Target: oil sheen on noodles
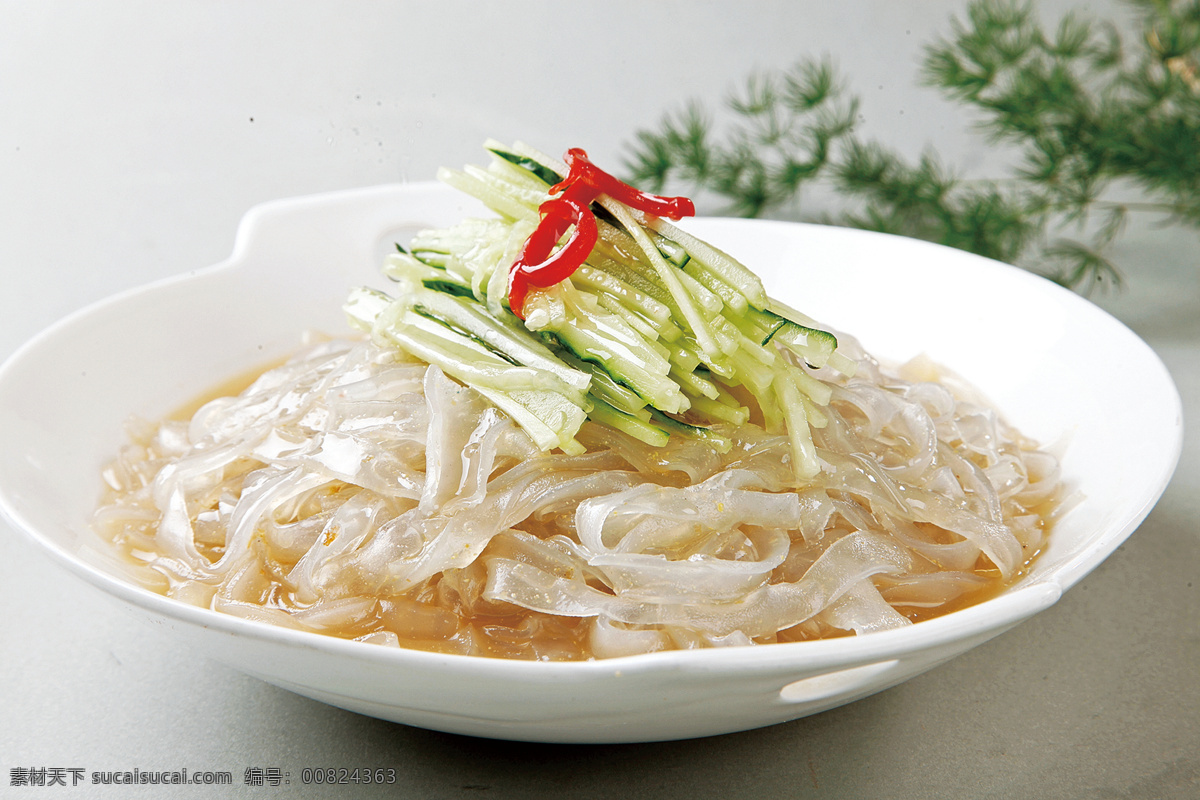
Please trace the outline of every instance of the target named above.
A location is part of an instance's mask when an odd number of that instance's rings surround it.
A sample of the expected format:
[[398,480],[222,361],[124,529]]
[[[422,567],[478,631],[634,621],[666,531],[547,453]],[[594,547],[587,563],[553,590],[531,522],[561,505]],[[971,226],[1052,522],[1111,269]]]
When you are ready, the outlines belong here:
[[343,308],[361,337],[310,342],[287,363],[266,371],[244,391],[210,400],[185,421],[134,425],[131,443],[105,472],[109,492],[94,516],[92,554],[141,584],[182,601],[265,622],[373,643],[472,655],[551,660],[603,658],[668,649],[760,644],[872,632],[901,626],[981,600],[1015,580],[1042,548],[1062,499],[1057,460],[1022,437],[957,380],[920,360],[888,373],[856,343],[771,298],[756,274],[739,261],[667,222],[695,213],[690,199],[646,195],[600,169],[578,148],[558,160],[525,146],[489,143],[490,165],[440,173],[443,180],[482,201],[495,216],[419,234],[383,264],[393,290],[353,289]]
[[586,422],[578,434],[586,453],[542,452],[524,431],[474,391],[447,378],[440,369],[365,340],[313,341],[287,363],[266,372],[241,394],[211,400],[186,421],[132,425],[132,442],[104,473],[110,490],[95,515],[93,555],[142,585],[189,603],[269,623],[386,645],[474,655],[550,660],[602,658],[667,649],[762,644],[868,632],[902,626],[988,597],[1016,578],[1043,546],[1060,496],[1057,461],[1018,434],[960,383],[921,360],[887,373],[843,333],[838,349],[859,363],[854,378],[813,370],[831,389],[827,425],[812,432],[822,470],[801,483],[790,466],[788,439],[755,423],[720,426],[734,446],[722,455],[701,440],[673,436],[665,447],[652,447],[608,426]]

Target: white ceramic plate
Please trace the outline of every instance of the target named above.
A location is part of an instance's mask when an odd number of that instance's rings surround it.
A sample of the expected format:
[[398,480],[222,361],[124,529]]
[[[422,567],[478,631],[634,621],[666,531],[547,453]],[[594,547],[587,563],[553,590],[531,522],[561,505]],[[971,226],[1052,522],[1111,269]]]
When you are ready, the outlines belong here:
[[976,384],[1026,433],[1047,443],[1069,436],[1064,475],[1087,499],[1058,525],[1048,549],[1027,577],[1005,594],[976,606],[903,629],[831,641],[665,653],[586,663],[517,662],[399,650],[281,629],[200,609],[133,587],[77,559],[74,543],[100,493],[100,470],[118,450],[128,416],[160,417],[224,379],[282,356],[297,346],[303,329],[344,330],[340,301],[353,285],[386,283],[377,272],[383,253],[420,227],[448,225],[477,210],[472,202],[434,184],[380,187],[270,203],[252,210],[243,221],[232,258],[214,267],[119,295],[67,318],[28,343],[0,369],[0,512],[53,558],[148,621],[177,633],[182,644],[279,686],[365,714],[438,730],[509,739],[566,742],[646,741],[711,735],[782,722],[833,707],[884,689],[980,644],[1044,609],[1116,549],[1150,511],[1174,470],[1182,442],[1181,400],[1156,354],[1124,326],[1088,302],[1028,273],[937,245],[845,229],[743,220],[692,220],[688,226],[759,271],[772,295],[860,338],[871,352],[896,361],[924,352]]

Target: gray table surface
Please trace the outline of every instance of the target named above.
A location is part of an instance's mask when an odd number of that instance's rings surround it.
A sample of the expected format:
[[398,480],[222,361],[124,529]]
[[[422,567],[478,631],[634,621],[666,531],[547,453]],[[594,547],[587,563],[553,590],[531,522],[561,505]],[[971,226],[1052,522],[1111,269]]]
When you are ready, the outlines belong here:
[[[124,287],[218,261],[227,254],[238,217],[252,204],[272,197],[431,175],[436,164],[469,161],[486,135],[594,144],[594,152],[615,159],[633,129],[650,124],[680,94],[715,99],[753,65],[786,65],[800,52],[833,51],[861,90],[888,88],[864,104],[870,122],[911,149],[934,135],[950,136],[950,151],[972,166],[986,165],[994,155],[969,143],[966,122],[912,86],[916,41],[929,39],[962,4],[847,3],[840,12],[810,4],[748,3],[730,20],[720,4],[659,3],[652,13],[631,2],[590,4],[590,45],[612,47],[606,66],[619,81],[642,81],[629,98],[565,94],[593,72],[504,59],[501,48],[453,48],[462,66],[453,74],[421,71],[441,55],[422,33],[457,26],[483,42],[499,20],[460,4],[363,4],[348,15],[336,3],[176,4],[168,14],[149,4],[0,4],[7,19],[0,33],[0,318],[0,358],[60,315]],[[1188,429],[1178,472],[1149,518],[1113,556],[1046,612],[982,647],[884,693],[813,717],[765,729],[693,741],[619,746],[546,746],[471,739],[389,724],[322,705],[231,671],[136,623],[96,591],[70,578],[5,526],[0,535],[0,796],[209,797],[217,794],[201,787],[121,789],[11,787],[11,770],[29,768],[228,770],[235,775],[235,797],[514,797],[1197,798],[1200,786],[1200,438]],[[1128,288],[1096,299],[1149,342],[1178,381],[1187,420],[1200,420],[1200,284],[1195,233],[1143,225],[1133,227],[1118,251]],[[255,767],[298,773],[303,767],[394,768],[397,783],[386,787],[242,787],[244,772]],[[638,12],[655,25],[676,24],[668,53],[646,56],[653,38],[628,22]],[[570,26],[542,2],[510,6],[563,34]],[[530,93],[500,98],[492,65]],[[1094,13],[1115,14],[1112,3],[1090,3]],[[1047,15],[1080,4],[1044,3]]]

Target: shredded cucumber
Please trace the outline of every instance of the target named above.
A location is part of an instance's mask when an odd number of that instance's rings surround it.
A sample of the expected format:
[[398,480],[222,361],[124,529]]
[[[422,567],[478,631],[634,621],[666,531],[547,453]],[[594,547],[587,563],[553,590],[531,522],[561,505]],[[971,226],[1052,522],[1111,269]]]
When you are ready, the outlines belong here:
[[540,448],[579,452],[578,431],[586,421],[618,429],[653,446],[663,446],[672,435],[700,439],[723,453],[733,445],[714,425],[742,425],[756,415],[769,431],[789,435],[794,469],[804,479],[820,470],[809,428],[824,426],[831,389],[807,370],[828,367],[850,374],[855,363],[838,352],[836,338],[800,313],[769,298],[755,274],[728,255],[663,220],[646,215],[602,194],[593,203],[599,237],[592,253],[570,278],[546,289],[534,288],[525,300],[524,321],[509,309],[508,282],[512,263],[539,221],[539,208],[568,173],[566,165],[524,145],[489,142],[490,166],[439,171],[440,179],[484,202],[498,217],[466,220],[448,229],[425,231],[388,258],[383,272],[398,284],[394,297],[368,288],[354,291],[344,306],[351,324],[471,385],[522,426]]

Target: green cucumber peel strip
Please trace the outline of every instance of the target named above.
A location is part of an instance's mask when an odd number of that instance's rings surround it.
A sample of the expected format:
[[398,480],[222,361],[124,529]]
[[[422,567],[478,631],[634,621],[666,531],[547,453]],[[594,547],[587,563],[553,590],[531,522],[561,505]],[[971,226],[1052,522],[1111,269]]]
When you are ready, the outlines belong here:
[[471,287],[454,281],[434,279],[425,279],[420,282],[424,287],[430,290],[465,298],[474,298],[474,293]]
[[662,447],[667,444],[669,437],[668,432],[652,424],[648,420],[644,420],[629,414],[601,400],[597,400],[589,414],[589,418],[596,422],[600,423],[621,431],[653,447]]
[[563,178],[554,171],[531,158],[506,151],[498,147],[488,147],[487,150],[496,156],[529,172],[543,182],[549,187],[561,182]]
[[708,443],[719,453],[728,453],[732,448],[732,440],[708,428],[689,424],[675,419],[656,409],[651,409],[652,421],[665,428],[669,434],[678,434],[688,438],[702,440]]
[[590,383],[590,376],[566,366],[539,342],[522,328],[509,324],[494,317],[480,304],[467,297],[428,290],[417,290],[399,301],[412,307],[415,311],[458,330],[477,340],[489,349],[515,364],[532,367],[553,374],[577,392],[586,392]]
[[491,395],[506,395],[499,407],[513,406],[518,424],[545,427],[535,438],[545,450],[551,432],[561,448],[576,450],[575,431],[585,415],[649,442],[674,433],[706,440],[719,449],[732,446],[720,433],[674,418],[688,410],[691,418],[742,425],[750,413],[727,389],[742,385],[756,397],[770,428],[789,429],[807,417],[814,425],[824,421],[818,406],[828,401],[828,386],[780,359],[779,347],[791,351],[816,368],[852,369],[855,363],[836,352],[837,338],[767,297],[758,278],[733,258],[671,225],[602,196],[593,206],[602,236],[580,273],[542,307],[535,327],[523,324],[507,309],[507,265],[539,217],[538,209],[548,187],[561,182],[565,165],[519,143],[511,148],[489,142],[490,166],[439,171],[441,179],[479,199],[503,219],[467,220],[448,230],[421,232],[406,249],[397,242],[395,259],[405,263],[388,274],[413,291],[397,302],[370,289],[351,294],[345,308],[353,326],[387,337],[386,327],[427,354],[449,374]]
[[783,345],[805,359],[812,367],[819,368],[826,365],[837,346],[837,339],[832,333],[795,322],[772,311],[764,310],[758,312],[763,320],[768,323],[767,333],[760,344],[765,347],[773,341]]

